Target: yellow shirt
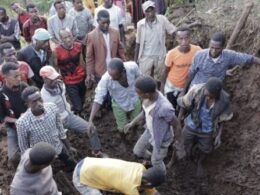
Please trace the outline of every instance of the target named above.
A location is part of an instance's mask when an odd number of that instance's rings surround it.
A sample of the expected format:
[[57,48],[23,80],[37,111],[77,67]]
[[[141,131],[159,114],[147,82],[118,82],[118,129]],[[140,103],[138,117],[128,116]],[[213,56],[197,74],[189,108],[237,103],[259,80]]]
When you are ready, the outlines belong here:
[[95,5],[93,0],[84,0],[82,1],[84,6],[84,7],[90,10],[93,16],[95,12]]
[[[126,195],[139,195],[138,188],[141,184],[142,174],[146,169],[142,164],[133,162],[129,162],[121,160],[108,158],[94,158],[86,157],[80,171],[80,183],[88,186],[94,188],[113,192],[122,193]],[[146,195],[153,195],[157,192],[155,189],[145,190]]]

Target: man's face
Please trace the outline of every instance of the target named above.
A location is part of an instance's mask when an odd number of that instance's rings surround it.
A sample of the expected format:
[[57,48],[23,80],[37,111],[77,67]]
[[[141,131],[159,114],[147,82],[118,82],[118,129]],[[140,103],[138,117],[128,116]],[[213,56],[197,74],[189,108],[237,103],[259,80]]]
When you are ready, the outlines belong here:
[[220,43],[222,42],[217,42],[213,40],[210,40],[209,47],[210,56],[213,58],[216,58],[220,56],[222,52],[223,48],[222,44]]
[[30,8],[29,7],[28,12],[30,16],[30,18],[33,24],[34,24],[40,21],[40,19],[38,15],[38,10],[35,6],[34,8]]
[[3,50],[3,58],[5,62],[10,62],[17,63],[16,51],[14,47],[6,49]]
[[21,83],[21,78],[19,69],[15,70],[10,70],[10,72],[6,75],[4,75],[5,80],[8,85],[9,86],[14,89],[19,89],[20,81]]
[[36,92],[35,93],[28,96],[28,101],[27,99],[28,106],[35,115],[39,115],[45,112],[44,111],[43,101],[39,92],[38,91]]
[[100,30],[104,32],[108,32],[109,27],[110,23],[110,19],[108,18],[104,18],[102,17],[98,19],[98,22]]
[[215,101],[217,97],[215,96],[217,95],[212,94],[206,89],[204,90],[204,94],[205,96],[207,101]]
[[38,49],[47,50],[49,45],[49,40],[42,41],[36,40],[36,46]]
[[82,11],[84,9],[83,5],[82,0],[75,0],[74,3],[75,10],[80,11]]
[[108,68],[108,72],[112,79],[112,80],[119,81],[121,77],[121,74],[116,70],[114,70],[110,68]]
[[55,7],[57,12],[57,14],[59,17],[60,18],[64,18],[66,14],[66,9],[64,3],[63,2],[55,5],[57,6]]
[[5,11],[1,10],[0,11],[0,22],[6,22],[7,16]]
[[146,93],[144,93],[137,88],[135,89],[137,94],[140,98],[142,100],[149,99],[150,97],[150,95]]
[[66,31],[62,31],[60,34],[60,37],[64,46],[67,48],[71,48],[73,45],[73,36],[71,32]]
[[104,0],[104,7],[109,8],[111,8],[113,4],[113,0]]
[[155,13],[156,15],[155,8],[153,7],[148,7],[150,8],[146,9],[145,14],[146,19],[149,21],[153,21],[155,18]]
[[11,6],[12,10],[18,14],[19,16],[23,11],[23,10],[21,6],[17,3],[16,3]]
[[188,50],[190,47],[190,35],[188,31],[178,31],[176,35],[176,40],[178,44],[182,50]]
[[55,78],[57,79],[52,80],[48,78],[44,78],[44,83],[47,87],[51,89],[55,89],[58,85],[58,83],[59,77]]

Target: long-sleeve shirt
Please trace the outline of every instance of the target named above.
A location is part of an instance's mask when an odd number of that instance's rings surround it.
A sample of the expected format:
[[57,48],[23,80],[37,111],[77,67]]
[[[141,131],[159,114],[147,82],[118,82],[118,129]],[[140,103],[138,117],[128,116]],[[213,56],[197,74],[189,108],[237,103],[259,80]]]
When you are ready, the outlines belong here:
[[106,96],[107,92],[109,92],[112,98],[122,109],[126,111],[130,111],[134,109],[134,104],[138,99],[138,97],[135,90],[135,81],[141,74],[141,73],[136,63],[132,61],[128,62],[125,62],[124,65],[126,72],[128,84],[128,87],[123,87],[119,82],[112,79],[108,72],[104,74],[99,82],[97,87],[95,91],[95,97],[94,102],[101,104],[102,104],[105,96]]
[[61,42],[60,36],[59,34],[61,29],[65,29],[66,28],[70,29],[74,38],[77,38],[78,36],[78,29],[77,24],[75,20],[75,19],[68,15],[66,15],[64,19],[61,20],[58,16],[59,15],[53,15],[48,21],[48,30],[51,36],[51,38],[53,38]]
[[57,185],[53,178],[53,176],[52,169],[50,165],[46,167],[40,171],[35,173],[28,173],[25,169],[25,165],[28,160],[29,160],[29,153],[31,149],[27,149],[24,153],[21,158],[21,160],[17,169],[13,180],[10,186],[10,195],[36,195],[34,194],[41,195],[59,195],[62,193],[58,192]]
[[207,81],[210,77],[216,77],[223,80],[225,77],[226,71],[230,66],[234,65],[238,65],[249,64],[253,62],[254,57],[251,55],[246,54],[230,50],[224,49],[219,57],[216,62],[213,59],[209,54],[209,49],[204,49],[204,50],[197,52],[197,53],[194,57],[192,64],[190,68],[189,73],[190,78],[193,78],[191,85],[197,84],[206,83]]
[[52,103],[44,103],[44,113],[40,116],[34,116],[30,108],[17,120],[16,124],[18,136],[18,141],[19,147],[22,153],[27,149],[39,142],[46,142],[50,144],[54,147],[57,154],[61,153],[63,146],[61,139],[65,139],[66,136],[60,116],[56,105]]

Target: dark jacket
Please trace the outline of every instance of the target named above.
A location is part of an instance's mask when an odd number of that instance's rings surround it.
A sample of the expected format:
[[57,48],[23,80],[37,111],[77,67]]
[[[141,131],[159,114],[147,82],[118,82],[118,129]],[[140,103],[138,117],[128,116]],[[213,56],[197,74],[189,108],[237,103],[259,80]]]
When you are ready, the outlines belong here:
[[[205,84],[197,84],[199,85],[194,85],[185,96],[179,97],[177,100],[178,105],[186,109],[190,112],[192,119],[194,123],[198,128],[201,124],[200,113],[201,107],[205,99],[204,91],[205,89]],[[210,113],[211,115],[214,131],[217,129],[219,121],[220,122],[229,120],[232,118],[233,114],[231,110],[229,94],[223,90],[222,90],[219,98],[214,104],[212,108]]]
[[43,81],[40,75],[39,74],[40,69],[44,66],[48,64],[49,64],[49,57],[48,52],[45,52],[44,58],[42,62],[39,57],[35,51],[32,45],[31,44],[26,47],[22,49],[18,52],[17,57],[19,61],[24,61],[28,63],[34,73],[33,81],[36,83],[37,87],[41,89],[42,85],[43,85]]

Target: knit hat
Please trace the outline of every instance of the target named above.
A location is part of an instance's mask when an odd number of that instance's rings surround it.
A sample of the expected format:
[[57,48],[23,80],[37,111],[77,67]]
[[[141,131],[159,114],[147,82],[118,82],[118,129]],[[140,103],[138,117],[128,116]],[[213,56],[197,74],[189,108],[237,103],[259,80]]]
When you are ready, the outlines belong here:
[[47,78],[53,80],[57,78],[57,77],[61,75],[51,66],[48,65],[43,67],[40,69],[40,76],[44,78]]
[[38,28],[40,29],[35,30],[34,34],[32,38],[32,39],[40,41],[45,41],[50,39],[50,35],[48,31],[47,30],[43,28]]
[[213,77],[212,77],[206,82],[205,87],[208,91],[209,93],[214,95],[219,96],[222,89],[222,82],[219,78]]
[[143,13],[144,12],[150,7],[156,8],[155,7],[155,3],[153,1],[149,0],[145,2],[142,4]]

